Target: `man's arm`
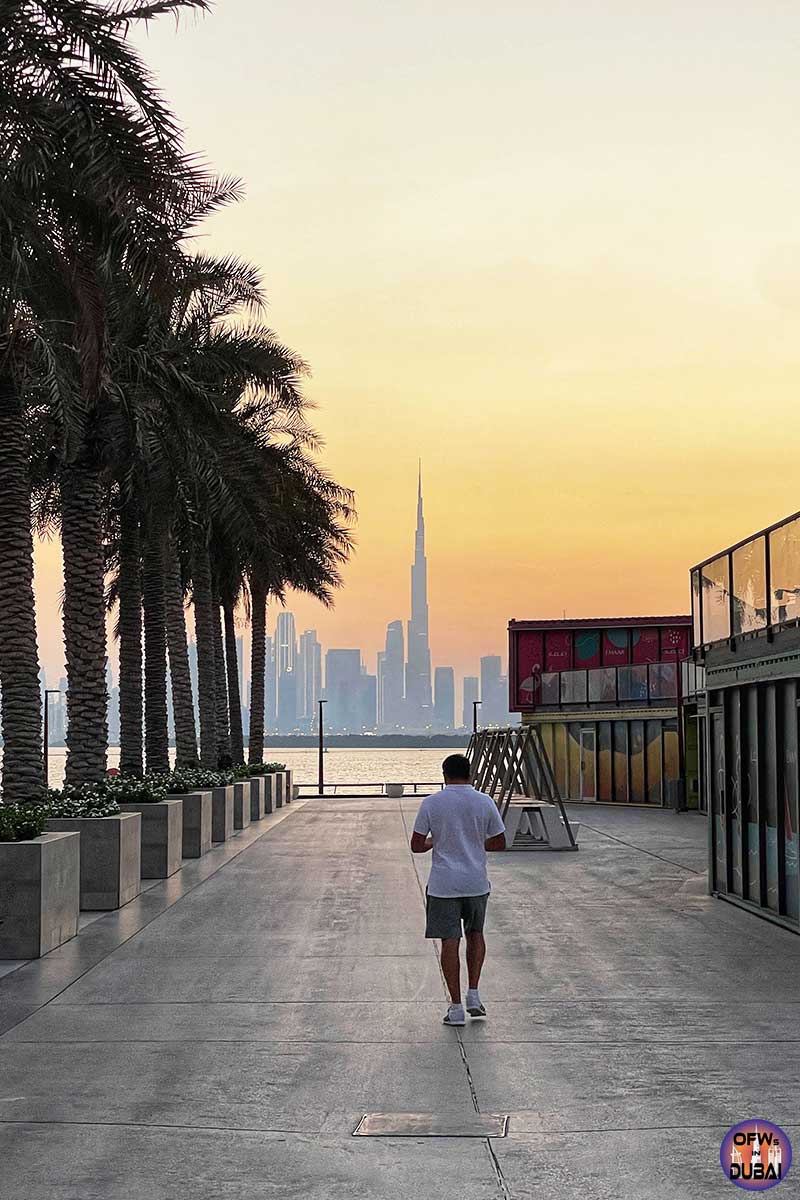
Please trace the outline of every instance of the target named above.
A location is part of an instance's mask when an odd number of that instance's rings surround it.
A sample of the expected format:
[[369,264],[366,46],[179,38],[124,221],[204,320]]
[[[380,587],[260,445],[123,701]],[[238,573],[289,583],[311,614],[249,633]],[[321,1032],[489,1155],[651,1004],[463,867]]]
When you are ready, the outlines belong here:
[[421,803],[414,825],[410,846],[412,853],[418,854],[425,853],[432,848],[431,826],[428,812],[427,797]]
[[485,850],[488,852],[505,850],[506,846],[506,841],[505,834],[504,832],[488,838],[485,841]]

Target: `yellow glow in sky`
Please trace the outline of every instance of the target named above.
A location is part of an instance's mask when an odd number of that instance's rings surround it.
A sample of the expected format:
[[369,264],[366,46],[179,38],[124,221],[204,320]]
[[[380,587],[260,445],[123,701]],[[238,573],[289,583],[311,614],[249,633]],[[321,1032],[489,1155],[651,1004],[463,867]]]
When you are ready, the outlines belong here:
[[[669,4],[616,0],[383,1],[221,0],[210,18],[156,24],[140,43],[186,126],[188,144],[247,182],[247,201],[209,224],[208,246],[257,261],[268,283],[271,325],[312,364],[316,423],[326,439],[325,463],[359,498],[358,548],[333,614],[302,598],[290,601],[300,629],[315,626],[324,646],[363,646],[371,670],[389,620],[408,617],[417,457],[424,461],[433,662],[475,674],[480,654],[504,651],[507,618],[682,612],[688,609],[688,565],[800,505],[798,480],[800,352],[800,156],[796,134],[800,88],[800,8],[786,0],[674,0]],[[40,555],[41,642],[48,671],[60,661],[55,547]]]

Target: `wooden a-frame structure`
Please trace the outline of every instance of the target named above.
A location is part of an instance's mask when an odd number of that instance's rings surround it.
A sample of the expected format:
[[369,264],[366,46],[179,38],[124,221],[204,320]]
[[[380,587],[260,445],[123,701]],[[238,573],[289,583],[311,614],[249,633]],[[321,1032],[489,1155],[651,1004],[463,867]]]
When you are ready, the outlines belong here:
[[[516,832],[519,821],[509,820],[511,807],[522,810],[517,816],[535,814],[544,836],[538,838],[532,828],[530,841],[524,844],[548,845],[554,848],[577,849],[577,841],[557,786],[550,761],[538,727],[521,725],[507,728],[480,730],[472,734],[467,751],[471,766],[473,787],[493,797],[507,826]],[[554,815],[558,814],[558,830],[548,818],[550,812]]]

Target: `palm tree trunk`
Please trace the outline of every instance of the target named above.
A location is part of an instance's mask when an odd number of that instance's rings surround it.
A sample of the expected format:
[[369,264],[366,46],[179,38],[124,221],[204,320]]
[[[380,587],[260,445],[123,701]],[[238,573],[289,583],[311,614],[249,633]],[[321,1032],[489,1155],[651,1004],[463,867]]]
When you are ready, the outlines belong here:
[[80,465],[63,467],[61,478],[62,538],[65,583],[64,616],[65,655],[68,681],[67,706],[68,722],[65,782],[69,785],[100,781],[106,774],[107,740],[106,635],[104,593],[104,565],[102,523],[102,491],[97,473]]
[[167,545],[165,574],[166,594],[166,622],[176,744],[176,768],[197,766],[197,734],[195,725],[192,687],[187,644],[183,591],[179,562],[174,544],[170,539]]
[[123,504],[120,515],[119,616],[119,654],[120,754],[120,769],[122,774],[141,776],[143,772],[142,582],[140,537],[138,511],[134,501]]
[[165,547],[165,535],[162,520],[153,514],[146,531],[143,565],[144,636],[145,646],[145,744],[146,766],[148,772],[166,773],[170,770],[167,707],[167,657],[164,567]]
[[211,588],[211,574],[208,550],[203,533],[198,531],[195,540],[193,563],[193,601],[195,612],[195,623],[198,676],[198,699],[200,730],[200,753],[202,765],[208,769],[217,769],[216,703],[216,684],[214,660],[214,606]]
[[216,701],[217,766],[226,767],[231,764],[232,758],[225,662],[221,623],[221,607],[219,598],[215,596],[213,629],[214,639],[214,652]]
[[234,765],[244,764],[244,756],[241,697],[239,683],[239,668],[233,606],[227,603],[223,605],[224,619],[226,665],[228,692],[231,751]]
[[267,596],[266,589],[257,580],[251,580],[251,679],[248,748],[248,761],[252,764],[263,764],[264,738],[265,682],[266,648],[266,606]]
[[0,375],[0,555],[0,687],[2,693],[2,729],[4,742],[2,788],[4,802],[12,803],[41,798],[44,786],[41,727],[42,723],[41,701],[33,587],[33,551],[31,529],[31,503],[28,453],[23,424],[23,411],[14,380],[8,372]]

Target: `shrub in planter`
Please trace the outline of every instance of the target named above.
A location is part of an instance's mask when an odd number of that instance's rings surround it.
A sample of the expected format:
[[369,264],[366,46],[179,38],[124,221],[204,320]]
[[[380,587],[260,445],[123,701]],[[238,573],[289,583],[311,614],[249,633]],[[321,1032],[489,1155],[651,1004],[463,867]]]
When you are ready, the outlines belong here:
[[52,819],[99,818],[120,814],[119,801],[106,788],[104,784],[74,787],[70,785],[61,790],[49,789],[47,796],[48,817]]
[[113,791],[102,784],[94,786],[70,787],[48,793],[49,815],[47,829],[51,832],[77,832],[80,836],[80,908],[87,910],[108,910],[120,907],[139,895],[141,884],[141,817],[139,813],[123,813]]
[[79,904],[79,838],[73,834],[44,832],[48,811],[45,805],[37,803],[0,804],[0,958],[25,959],[39,957],[73,937],[77,931]]
[[21,804],[0,804],[0,842],[28,841],[40,836],[44,832],[45,823],[49,814],[47,806],[42,804],[32,802]]
[[286,769],[284,763],[271,762],[273,763],[253,764],[248,765],[246,769],[249,775],[257,775],[272,774]]

